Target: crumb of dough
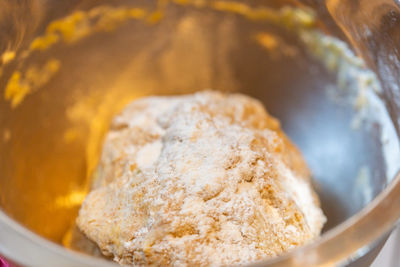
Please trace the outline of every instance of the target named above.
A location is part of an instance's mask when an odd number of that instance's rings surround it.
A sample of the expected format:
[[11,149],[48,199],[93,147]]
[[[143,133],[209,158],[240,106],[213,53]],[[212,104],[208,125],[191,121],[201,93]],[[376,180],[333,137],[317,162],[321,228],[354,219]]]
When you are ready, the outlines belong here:
[[200,266],[217,266],[247,263],[275,256],[306,243],[318,237],[326,220],[319,206],[319,201],[310,184],[310,173],[300,153],[280,129],[279,122],[268,114],[258,100],[239,94],[225,94],[212,91],[205,91],[190,95],[167,97],[149,97],[132,102],[122,113],[115,117],[105,141],[93,188],[81,207],[77,222],[78,227],[86,236],[97,244],[103,253],[123,265]]

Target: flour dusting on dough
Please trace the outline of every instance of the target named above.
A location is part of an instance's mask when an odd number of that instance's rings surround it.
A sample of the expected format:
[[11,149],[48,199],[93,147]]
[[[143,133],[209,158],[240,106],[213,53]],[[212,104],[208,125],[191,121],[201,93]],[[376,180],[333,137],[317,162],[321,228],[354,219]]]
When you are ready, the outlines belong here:
[[84,202],[76,223],[87,237],[97,243],[104,254],[125,265],[197,266],[242,264],[278,255],[318,237],[326,219],[319,207],[319,201],[310,184],[309,171],[300,153],[283,133],[277,120],[268,115],[260,102],[240,94],[225,94],[209,91],[191,95],[172,97],[150,97],[134,101],[119,115],[115,117],[105,141],[93,189]]

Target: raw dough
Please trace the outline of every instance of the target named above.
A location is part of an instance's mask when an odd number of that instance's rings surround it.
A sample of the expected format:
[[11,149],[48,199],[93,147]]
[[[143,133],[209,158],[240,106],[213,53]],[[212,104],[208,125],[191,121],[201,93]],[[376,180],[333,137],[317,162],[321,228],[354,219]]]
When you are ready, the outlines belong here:
[[77,222],[78,226],[88,238],[96,242],[104,254],[124,265],[198,266],[243,264],[278,255],[318,237],[326,219],[319,206],[319,201],[310,184],[310,173],[300,153],[280,129],[279,122],[267,113],[260,102],[240,94],[228,94],[206,91],[190,95],[171,97],[149,97],[132,102],[121,114],[115,117],[105,141],[93,189],[82,205]]

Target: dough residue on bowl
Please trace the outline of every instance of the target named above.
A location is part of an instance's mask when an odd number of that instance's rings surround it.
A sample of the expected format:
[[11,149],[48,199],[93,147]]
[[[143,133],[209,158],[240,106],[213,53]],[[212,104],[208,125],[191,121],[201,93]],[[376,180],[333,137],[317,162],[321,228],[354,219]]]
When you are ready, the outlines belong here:
[[115,117],[106,138],[92,190],[83,203],[76,224],[86,236],[97,244],[105,255],[124,265],[198,266],[243,264],[278,255],[318,237],[326,220],[319,206],[319,201],[311,186],[309,171],[300,153],[281,130],[279,122],[268,114],[259,101],[240,94],[226,94],[210,91],[190,95],[169,97],[149,97],[132,102],[122,113]]

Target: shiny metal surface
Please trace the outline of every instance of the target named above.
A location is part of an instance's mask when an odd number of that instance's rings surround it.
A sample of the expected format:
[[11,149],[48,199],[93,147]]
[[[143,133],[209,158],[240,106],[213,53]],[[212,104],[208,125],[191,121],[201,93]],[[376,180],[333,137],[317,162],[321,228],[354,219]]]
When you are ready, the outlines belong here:
[[[260,99],[271,113],[280,119],[285,130],[303,152],[312,170],[328,221],[322,238],[310,245],[268,262],[263,262],[258,265],[285,266],[329,265],[341,262],[350,262],[362,247],[367,252],[378,239],[389,232],[400,215],[400,178],[386,177],[379,125],[354,130],[350,125],[356,112],[352,105],[334,102],[325,89],[326,85],[335,83],[334,77],[311,56],[296,36],[275,23],[245,18],[232,9],[207,8],[204,1],[160,1],[4,1],[0,0],[0,55],[7,51],[16,51],[15,58],[5,60],[3,55],[0,74],[0,252],[23,264],[37,266],[106,266],[112,264],[68,251],[46,240],[60,244],[74,220],[81,201],[88,188],[88,180],[96,162],[102,138],[111,117],[131,100],[145,95],[180,94],[210,88],[226,91],[239,91]],[[397,118],[400,113],[397,53],[394,49],[395,24],[386,23],[388,14],[397,14],[397,7],[391,1],[332,1],[325,2],[305,1],[320,11],[319,27],[332,34],[347,37],[359,50],[382,78],[384,89],[384,97],[394,119],[393,124],[399,129]],[[357,33],[357,21],[365,23],[363,8],[373,6],[382,12],[371,21],[371,33],[385,32],[384,39],[375,39],[382,36],[369,35],[372,41]],[[28,84],[28,93],[7,97],[6,89],[12,76],[17,70],[21,76],[16,91],[20,92]],[[279,39],[280,50],[264,48],[256,41],[260,34],[272,35]],[[288,4],[294,5],[293,1],[258,1],[240,1],[254,7],[278,7]],[[52,41],[47,25],[58,18],[61,35],[56,41]],[[360,169],[366,166],[372,171],[370,183],[360,184],[357,180]],[[365,199],[366,190],[376,197],[372,203]],[[328,12],[332,14],[345,35],[340,32]],[[129,15],[116,7],[130,8]],[[358,10],[361,14],[353,20],[352,14]],[[42,36],[41,43],[33,44],[38,36]],[[105,5],[112,7],[107,10],[95,7]]]

